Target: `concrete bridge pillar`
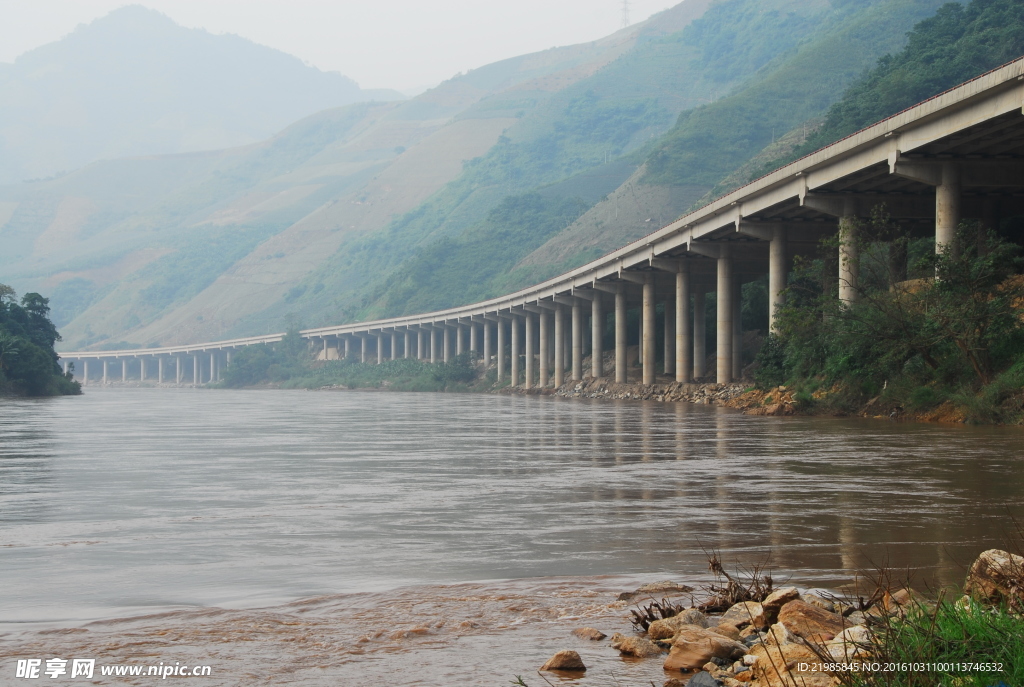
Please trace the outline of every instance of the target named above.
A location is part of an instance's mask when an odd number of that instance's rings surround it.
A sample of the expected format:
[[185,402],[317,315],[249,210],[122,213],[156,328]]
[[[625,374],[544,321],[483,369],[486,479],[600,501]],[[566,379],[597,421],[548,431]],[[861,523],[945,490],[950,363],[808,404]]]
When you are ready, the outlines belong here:
[[533,389],[535,369],[535,359],[536,331],[534,316],[528,312],[525,315],[525,378],[523,386],[526,389]]
[[448,363],[452,356],[452,335],[451,328],[447,326],[444,326],[442,334],[443,334],[443,362]]
[[384,362],[384,333],[379,333],[376,337],[376,342],[377,364],[379,365]]
[[216,353],[211,351],[210,358],[210,371],[209,382],[212,383],[217,380],[217,366]]
[[398,360],[398,332],[393,330],[391,337],[390,346],[391,346],[389,360]]
[[411,356],[411,331],[407,329],[404,334],[404,338],[403,355],[404,359],[409,359]]
[[424,358],[424,332],[421,326],[416,330],[416,352],[415,359],[422,361]]
[[361,347],[360,362],[364,364],[367,363],[368,345],[368,335],[360,335]]
[[511,375],[510,382],[512,386],[518,386],[520,383],[520,356],[521,352],[520,331],[519,323],[517,317],[513,316],[509,319],[511,332]]
[[548,387],[549,379],[550,349],[549,345],[550,339],[549,329],[550,325],[549,315],[545,312],[541,312],[537,314],[539,321],[539,387],[544,388]]
[[66,360],[62,362],[62,368],[64,375],[66,375],[69,369],[69,362]]
[[455,341],[456,350],[455,355],[461,355],[465,351],[464,344],[464,327],[460,324],[455,324],[455,335],[456,343]]
[[571,377],[573,381],[582,381],[583,340],[583,320],[582,307],[577,299],[572,305],[571,318],[571,332],[572,344],[571,366],[572,368]]
[[717,261],[717,294],[716,298],[717,322],[716,381],[719,385],[732,382],[733,360],[733,294],[734,288],[733,261],[730,247],[727,243],[720,246],[720,255]]
[[855,204],[849,200],[845,203],[843,216],[839,220],[839,297],[842,302],[848,304],[854,303],[858,298],[859,256],[858,243],[858,222],[855,212]]
[[476,324],[471,322],[468,326],[469,330],[469,352],[477,352],[479,348],[477,332],[477,328]]
[[707,290],[701,287],[694,289],[693,336],[693,376],[698,379],[705,377],[707,373],[706,365],[707,355],[706,344],[707,340],[706,329],[706,316]]
[[158,384],[162,384],[164,380],[164,356],[159,356],[158,359]]
[[128,377],[127,366],[127,359],[122,359],[122,363],[121,378],[122,383],[127,382]]
[[603,335],[605,322],[602,310],[602,298],[600,293],[595,293],[594,298],[591,303],[591,323],[592,329],[591,338],[592,342],[591,346],[592,366],[591,375],[596,379],[603,376]]
[[503,321],[499,316],[496,323],[496,379],[498,383],[504,381],[505,365],[505,329]]
[[201,372],[200,367],[200,362],[199,358],[196,353],[193,357],[193,382],[194,386],[199,386],[200,382],[200,376]]
[[958,165],[953,162],[943,162],[941,170],[941,182],[936,188],[936,223],[935,244],[936,252],[941,253],[945,247],[953,246],[956,237],[956,233],[961,217],[961,188],[960,171]]
[[[226,363],[225,367],[227,368],[231,366],[232,358],[232,350],[228,349],[225,354],[226,356]],[[340,339],[339,342],[340,344]]]
[[778,315],[784,304],[784,292],[787,280],[787,239],[785,227],[775,226],[769,249],[769,313],[770,331],[776,333]]
[[732,304],[733,308],[733,347],[732,345],[733,355],[732,376],[733,380],[740,380],[742,377],[742,341],[743,337],[742,320],[742,279],[737,276],[735,282]]
[[437,362],[438,340],[438,330],[432,326],[429,330],[429,353],[429,362],[432,364]]
[[322,349],[323,353],[323,360],[329,360],[329,355],[328,351],[329,351],[328,339],[325,335],[322,339],[323,343]]
[[652,273],[646,273],[644,277],[642,305],[642,352],[643,356],[642,367],[642,383],[646,385],[653,384],[655,380],[656,350],[656,306],[654,288],[654,278]]
[[666,300],[663,305],[663,319],[664,323],[663,346],[663,370],[665,374],[670,376],[674,375],[675,369],[675,310],[671,300]]
[[492,349],[492,328],[490,323],[486,321],[482,323],[482,336],[483,340],[482,345],[482,356],[485,366],[489,365]]
[[628,379],[627,366],[627,349],[628,343],[627,320],[627,304],[624,284],[619,284],[615,296],[615,382],[620,383],[626,383]]
[[182,364],[181,356],[175,356],[175,383],[180,385],[182,380]]
[[691,381],[693,364],[690,354],[691,341],[693,334],[690,307],[690,300],[691,296],[689,262],[683,261],[676,274],[675,315],[676,326],[674,334],[675,338],[675,377],[677,382],[683,383]]
[[102,362],[102,384],[107,386],[108,380],[108,362],[105,358]]
[[555,342],[554,361],[554,377],[553,384],[555,388],[561,387],[564,382],[565,358],[565,342],[564,311],[561,305],[557,305],[554,314],[554,338]]
[[82,362],[83,371],[82,369],[82,386],[87,385],[88,381],[88,359],[84,359]]
[[138,358],[140,365],[140,381],[146,381],[146,359],[144,356]]

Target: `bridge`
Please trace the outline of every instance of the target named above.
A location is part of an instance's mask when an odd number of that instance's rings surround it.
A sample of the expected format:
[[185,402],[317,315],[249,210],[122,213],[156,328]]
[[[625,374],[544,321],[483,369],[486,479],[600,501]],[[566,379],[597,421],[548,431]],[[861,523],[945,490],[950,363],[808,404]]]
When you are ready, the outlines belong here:
[[[622,248],[560,276],[500,298],[430,313],[303,330],[300,334],[318,348],[322,360],[358,355],[363,363],[409,357],[437,363],[469,350],[496,362],[498,379],[528,389],[584,379],[583,357],[591,355],[591,377],[614,376],[615,382],[627,382],[628,310],[639,307],[641,382],[655,383],[657,347],[664,346],[664,373],[679,383],[706,378],[705,295],[714,292],[717,301],[715,382],[728,383],[740,377],[740,291],[742,284],[768,274],[770,322],[782,304],[791,261],[795,255],[816,255],[821,238],[842,236],[836,263],[840,298],[848,302],[857,298],[859,255],[853,237],[859,224],[882,204],[891,219],[920,233],[934,232],[936,251],[950,244],[962,219],[975,219],[994,229],[1002,218],[1024,214],[1024,61],[1023,57],[899,113],[767,175]],[[103,381],[133,377],[180,384],[189,375],[195,385],[217,380],[235,349],[282,340],[280,334],[165,348],[62,353],[64,362],[77,361],[76,373],[83,382],[95,381],[101,368]],[[614,373],[606,369],[602,335],[610,317],[614,323]],[[659,324],[665,337],[655,341]]]

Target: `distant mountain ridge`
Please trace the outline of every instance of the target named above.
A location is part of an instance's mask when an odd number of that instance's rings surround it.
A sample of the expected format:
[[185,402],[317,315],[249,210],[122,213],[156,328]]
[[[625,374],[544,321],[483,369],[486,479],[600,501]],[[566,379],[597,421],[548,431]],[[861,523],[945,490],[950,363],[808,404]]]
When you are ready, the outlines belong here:
[[22,54],[13,63],[0,66],[0,183],[45,177],[72,170],[99,159],[220,149],[260,141],[300,118],[325,109],[368,100],[397,100],[405,97],[394,91],[362,91],[354,81],[340,74],[322,72],[289,55],[233,35],[213,35],[201,30],[183,28],[159,12],[135,5],[120,8],[56,41]]

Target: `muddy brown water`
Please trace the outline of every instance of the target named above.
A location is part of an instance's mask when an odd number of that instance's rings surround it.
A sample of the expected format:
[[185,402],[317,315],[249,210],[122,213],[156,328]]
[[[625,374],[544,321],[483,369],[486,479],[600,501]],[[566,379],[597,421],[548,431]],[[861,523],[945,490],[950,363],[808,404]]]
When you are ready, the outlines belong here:
[[[21,684],[14,676],[16,658],[96,657],[99,664],[209,664],[214,675],[201,684],[392,685],[507,685],[518,674],[532,687],[544,684],[535,669],[558,649],[577,648],[590,668],[576,685],[644,685],[665,680],[658,660],[624,662],[606,645],[569,636],[575,626],[625,632],[627,607],[615,595],[648,580],[707,581],[705,550],[717,549],[728,566],[750,565],[770,555],[775,580],[835,589],[878,562],[911,571],[919,586],[958,584],[973,556],[1012,537],[1012,516],[1024,523],[1024,434],[1020,430],[810,418],[752,418],[727,409],[686,404],[572,400],[544,397],[339,392],[91,389],[81,398],[0,401],[0,683]],[[98,678],[97,684],[150,684],[154,678]]]

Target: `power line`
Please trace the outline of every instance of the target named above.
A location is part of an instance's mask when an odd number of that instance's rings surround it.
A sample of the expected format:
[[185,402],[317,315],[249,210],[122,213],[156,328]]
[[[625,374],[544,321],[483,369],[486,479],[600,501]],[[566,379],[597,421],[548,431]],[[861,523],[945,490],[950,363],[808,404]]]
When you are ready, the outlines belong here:
[[622,0],[622,28],[627,28],[630,24],[630,18],[629,14],[630,6],[630,0]]

